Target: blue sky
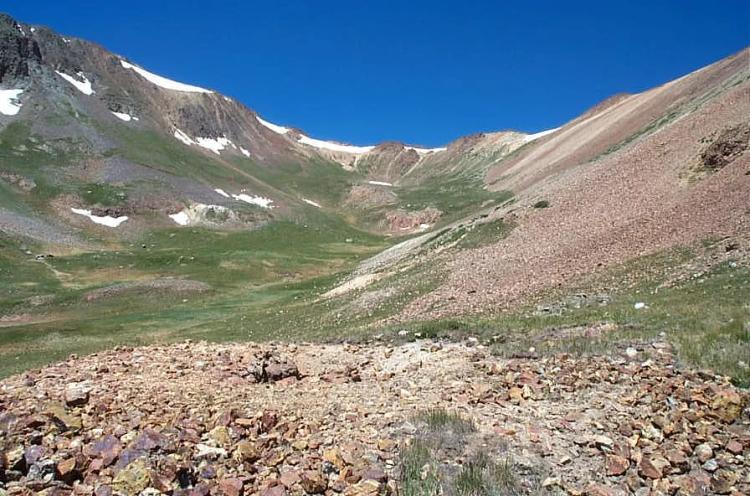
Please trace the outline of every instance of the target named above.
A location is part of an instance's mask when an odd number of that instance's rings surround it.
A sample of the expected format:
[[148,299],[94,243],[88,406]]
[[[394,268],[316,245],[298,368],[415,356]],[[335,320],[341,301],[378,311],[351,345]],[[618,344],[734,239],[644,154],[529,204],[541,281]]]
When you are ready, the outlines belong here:
[[26,23],[47,25],[62,33],[95,41],[153,71],[178,80],[209,87],[240,100],[271,121],[300,127],[315,137],[365,144],[393,139],[433,147],[474,132],[514,128],[531,132],[558,126],[615,92],[637,92],[680,76],[733,53],[750,44],[750,2],[729,0],[710,2],[692,0],[597,2],[513,1],[310,1],[140,1],[119,2],[25,0],[4,2],[0,8]]

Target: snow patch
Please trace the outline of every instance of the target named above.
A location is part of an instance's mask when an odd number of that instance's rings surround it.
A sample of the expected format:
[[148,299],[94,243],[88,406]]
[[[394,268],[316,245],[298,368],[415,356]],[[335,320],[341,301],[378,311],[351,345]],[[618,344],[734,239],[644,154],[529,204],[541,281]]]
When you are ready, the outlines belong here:
[[223,136],[218,138],[211,138],[199,137],[195,138],[195,140],[199,146],[210,150],[220,156],[221,151],[230,146],[236,148],[234,144],[226,137]]
[[372,185],[389,186],[393,186],[393,184],[388,182],[376,181],[368,181],[368,183]]
[[[315,139],[304,135],[300,135],[297,141],[310,146],[322,149],[326,149],[331,151],[358,154],[366,153],[372,150],[375,146],[361,146],[349,145],[321,140]],[[284,135],[288,133],[291,129],[286,127],[277,125],[267,121],[258,116],[255,116],[259,123],[277,133]]]
[[220,195],[226,197],[226,198],[230,198],[230,195],[223,190],[224,189],[217,188],[213,190]]
[[258,116],[256,116],[257,121],[262,125],[266,127],[279,134],[285,134],[290,130],[288,128],[271,123],[265,120]]
[[556,127],[558,128],[555,128],[543,131],[533,134],[529,134],[525,136],[524,137],[524,142],[529,142],[544,136],[552,133],[558,130],[561,127]]
[[317,208],[321,208],[321,205],[316,202],[313,201],[305,198],[302,198],[302,201]]
[[236,195],[233,194],[232,197],[236,200],[259,206],[268,209],[273,208],[270,204],[274,202],[271,199],[259,196],[251,196],[245,193],[241,193]]
[[35,33],[36,32],[36,28],[35,27],[31,27],[30,29],[31,33]]
[[122,113],[111,111],[112,114],[119,119],[124,121],[126,122],[130,122],[131,120],[138,121],[139,119],[138,117],[132,116],[126,113]]
[[173,221],[179,225],[183,226],[188,225],[189,221],[189,218],[187,212],[183,210],[175,214],[170,214],[169,216]]
[[240,148],[239,148],[241,152],[244,156],[249,157],[251,156],[250,152],[246,149],[240,146]]
[[192,145],[196,144],[213,152],[219,155],[221,151],[229,147],[237,149],[233,142],[227,138],[223,136],[216,138],[200,137],[192,138],[176,127],[173,134],[175,138],[187,145]]
[[98,216],[91,214],[90,210],[71,208],[71,211],[74,213],[85,216],[95,223],[103,225],[110,227],[117,227],[129,218],[126,216],[121,216],[116,218],[109,216]]
[[129,63],[121,59],[120,61],[123,68],[131,69],[139,74],[147,80],[160,87],[171,90],[185,92],[208,93],[213,93],[212,91],[199,87],[182,83],[168,79],[150,72],[142,68]]
[[72,76],[59,71],[54,71],[61,77],[71,84],[82,93],[86,95],[91,95],[95,93],[92,88],[92,84],[85,76],[81,71],[76,74],[83,81],[80,81]]
[[183,226],[206,223],[219,223],[235,219],[233,212],[227,208],[219,205],[195,203],[174,214],[168,216],[177,224]]
[[315,139],[301,134],[299,141],[301,143],[318,148],[325,149],[333,151],[350,153],[355,154],[361,154],[366,153],[372,150],[375,146],[361,146],[347,145]]
[[26,35],[26,33],[23,28],[20,24],[18,24],[16,25],[20,33],[25,37]]
[[191,145],[196,143],[187,135],[187,134],[182,131],[178,129],[175,129],[174,133],[174,137],[187,145]]
[[406,149],[409,150],[413,150],[417,152],[418,154],[422,155],[439,152],[445,151],[447,149],[446,147],[430,148],[429,149],[425,148],[413,147],[407,146]]
[[21,104],[17,102],[19,95],[24,91],[21,89],[11,89],[7,90],[0,90],[0,113],[7,115],[16,115],[19,111],[21,107]]

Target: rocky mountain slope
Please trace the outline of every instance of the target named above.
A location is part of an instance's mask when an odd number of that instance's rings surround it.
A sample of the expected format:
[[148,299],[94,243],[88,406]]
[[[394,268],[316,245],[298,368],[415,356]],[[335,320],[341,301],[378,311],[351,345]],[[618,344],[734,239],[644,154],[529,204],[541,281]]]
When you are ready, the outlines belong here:
[[[407,242],[389,251],[402,254],[384,266],[376,264],[376,273],[394,273],[395,267],[413,264],[415,249],[424,251],[431,267],[441,261],[448,275],[440,287],[411,303],[404,311],[404,318],[432,318],[508,307],[540,293],[611,269],[620,264],[680,247],[690,247],[706,240],[733,239],[733,246],[747,251],[750,220],[746,206],[750,191],[750,83],[750,50],[745,50],[694,73],[641,94],[617,96],[549,134],[536,139],[489,166],[485,179],[488,189],[513,191],[516,202],[498,207],[493,205],[453,225],[443,239],[459,236],[469,228],[503,221],[514,226],[505,238],[473,250],[431,250],[423,243]],[[434,237],[424,236],[424,243],[434,242]]]
[[[311,206],[339,211],[340,201],[355,184],[366,192],[373,182],[390,187],[409,175],[405,183],[413,184],[455,173],[463,158],[483,165],[523,144],[522,133],[502,133],[465,140],[445,148],[428,149],[393,143],[374,146],[354,146],[314,139],[297,129],[269,123],[244,105],[213,90],[169,80],[85,40],[58,35],[47,28],[22,24],[4,14],[0,19],[0,87],[2,91],[2,136],[3,170],[14,193],[19,193],[13,181],[34,185],[15,197],[38,215],[34,216],[3,204],[2,224],[6,229],[50,244],[61,230],[72,234],[91,223],[79,218],[93,212],[92,222],[120,228],[107,218],[128,217],[119,232],[170,223],[168,217],[194,205],[214,205],[237,212],[229,217],[246,225],[275,216],[286,217]],[[124,199],[102,197],[91,199],[81,192],[92,184],[119,191]],[[36,228],[43,221],[55,224],[45,229]],[[382,225],[385,216],[380,211],[376,216]],[[375,222],[366,227],[383,231]]]

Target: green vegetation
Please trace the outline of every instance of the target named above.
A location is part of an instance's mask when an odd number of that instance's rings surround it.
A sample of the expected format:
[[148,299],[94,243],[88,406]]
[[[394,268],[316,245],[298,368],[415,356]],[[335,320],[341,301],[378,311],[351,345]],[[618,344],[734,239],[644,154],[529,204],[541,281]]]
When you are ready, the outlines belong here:
[[460,434],[464,434],[476,431],[476,427],[473,422],[457,413],[448,411],[443,408],[433,408],[417,415],[416,419],[426,424],[430,430],[438,430],[447,429]]
[[87,183],[80,186],[79,195],[88,205],[114,206],[123,204],[127,198],[127,194],[122,188],[108,184],[102,183]]
[[512,459],[508,457],[498,461],[494,460],[484,452],[480,452],[474,458],[464,465],[453,481],[455,493],[462,496],[484,496],[507,495],[517,492],[519,488],[516,473]]
[[514,225],[507,223],[502,219],[498,219],[488,222],[474,224],[467,230],[456,246],[460,249],[476,248],[498,242],[506,237],[513,229]]
[[533,206],[533,208],[539,209],[548,208],[549,206],[549,202],[546,200],[539,200],[541,201],[537,201]]
[[[72,353],[87,353],[120,344],[134,345],[192,338],[218,341],[308,338],[328,334],[329,328],[313,325],[321,320],[337,319],[331,311],[332,302],[319,300],[320,293],[329,288],[360,259],[388,246],[383,239],[354,229],[334,216],[315,224],[276,222],[254,231],[221,232],[194,228],[179,228],[145,233],[131,244],[108,250],[60,255],[37,262],[12,240],[3,238],[0,250],[0,289],[2,315],[16,316],[0,327],[0,376],[61,359]],[[149,290],[148,281],[165,277],[208,283],[212,290],[200,293],[165,289]],[[133,290],[116,292],[91,300],[91,291],[133,281],[140,281]]]
[[436,465],[431,449],[424,441],[416,440],[401,452],[400,460],[401,478],[401,492],[406,496],[431,496],[439,494],[440,488],[440,483],[435,465]]
[[440,177],[431,179],[419,186],[406,188],[395,188],[399,198],[399,206],[408,210],[419,210],[429,207],[436,208],[442,212],[441,222],[445,223],[457,220],[472,213],[476,209],[484,205],[494,205],[503,203],[512,197],[512,193],[507,191],[494,192],[486,190],[480,179],[476,179],[464,176],[447,177]]
[[[236,181],[241,179],[241,171],[233,170],[217,160],[199,153],[175,139],[170,138],[151,130],[143,130],[121,125],[106,125],[100,124],[101,130],[107,135],[117,140],[119,146],[108,153],[112,155],[118,155],[131,161],[151,168],[189,178],[207,181],[211,184],[221,185],[230,180]],[[248,175],[247,180],[251,180]]]
[[248,159],[239,157],[233,160],[237,166],[263,182],[279,190],[296,194],[295,200],[299,201],[304,198],[314,201],[325,207],[340,208],[340,204],[349,190],[353,181],[357,180],[357,174],[343,169],[340,164],[318,160],[303,164],[295,163],[281,164],[271,167],[261,166]]
[[440,408],[435,408],[419,413],[415,418],[419,428],[414,438],[409,441],[400,453],[400,483],[403,494],[419,496],[435,496],[442,494],[461,496],[487,496],[520,494],[521,483],[509,453],[488,439],[480,437],[473,422],[459,415]]
[[32,195],[19,196],[3,187],[0,191],[0,205],[19,211],[24,211],[28,208],[26,204],[34,208],[45,209],[49,200],[64,192],[70,186],[65,168],[84,156],[86,147],[82,144],[69,139],[62,139],[43,141],[32,134],[30,126],[22,122],[13,122],[0,131],[0,163],[4,172],[18,175],[34,181],[36,185]]

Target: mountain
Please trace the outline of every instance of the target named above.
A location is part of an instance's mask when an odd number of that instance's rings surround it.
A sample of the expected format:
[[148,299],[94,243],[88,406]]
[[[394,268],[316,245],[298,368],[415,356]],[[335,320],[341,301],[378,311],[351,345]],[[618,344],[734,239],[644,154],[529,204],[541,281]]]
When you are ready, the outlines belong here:
[[[1,47],[0,82],[3,87],[4,172],[36,186],[21,199],[21,204],[36,203],[38,216],[31,217],[15,208],[1,216],[6,229],[47,242],[76,235],[68,229],[70,224],[84,228],[89,224],[74,212],[93,211],[99,217],[129,217],[118,231],[170,224],[169,216],[184,212],[179,218],[197,222],[204,205],[218,205],[231,220],[252,224],[273,217],[288,217],[301,208],[323,206],[333,210],[358,185],[355,194],[378,197],[377,187],[400,183],[415,185],[456,173],[456,155],[482,163],[508,153],[524,142],[522,133],[497,133],[451,145],[447,148],[427,149],[396,143],[368,146],[354,146],[313,139],[298,129],[271,124],[242,104],[213,90],[169,80],[85,40],[60,36],[46,28],[22,24],[5,15],[0,18]],[[364,227],[378,231],[393,231],[385,222],[386,212],[400,208],[397,194]],[[93,185],[112,194],[87,193]],[[26,161],[23,167],[11,162]],[[44,190],[45,198],[36,198]]]

